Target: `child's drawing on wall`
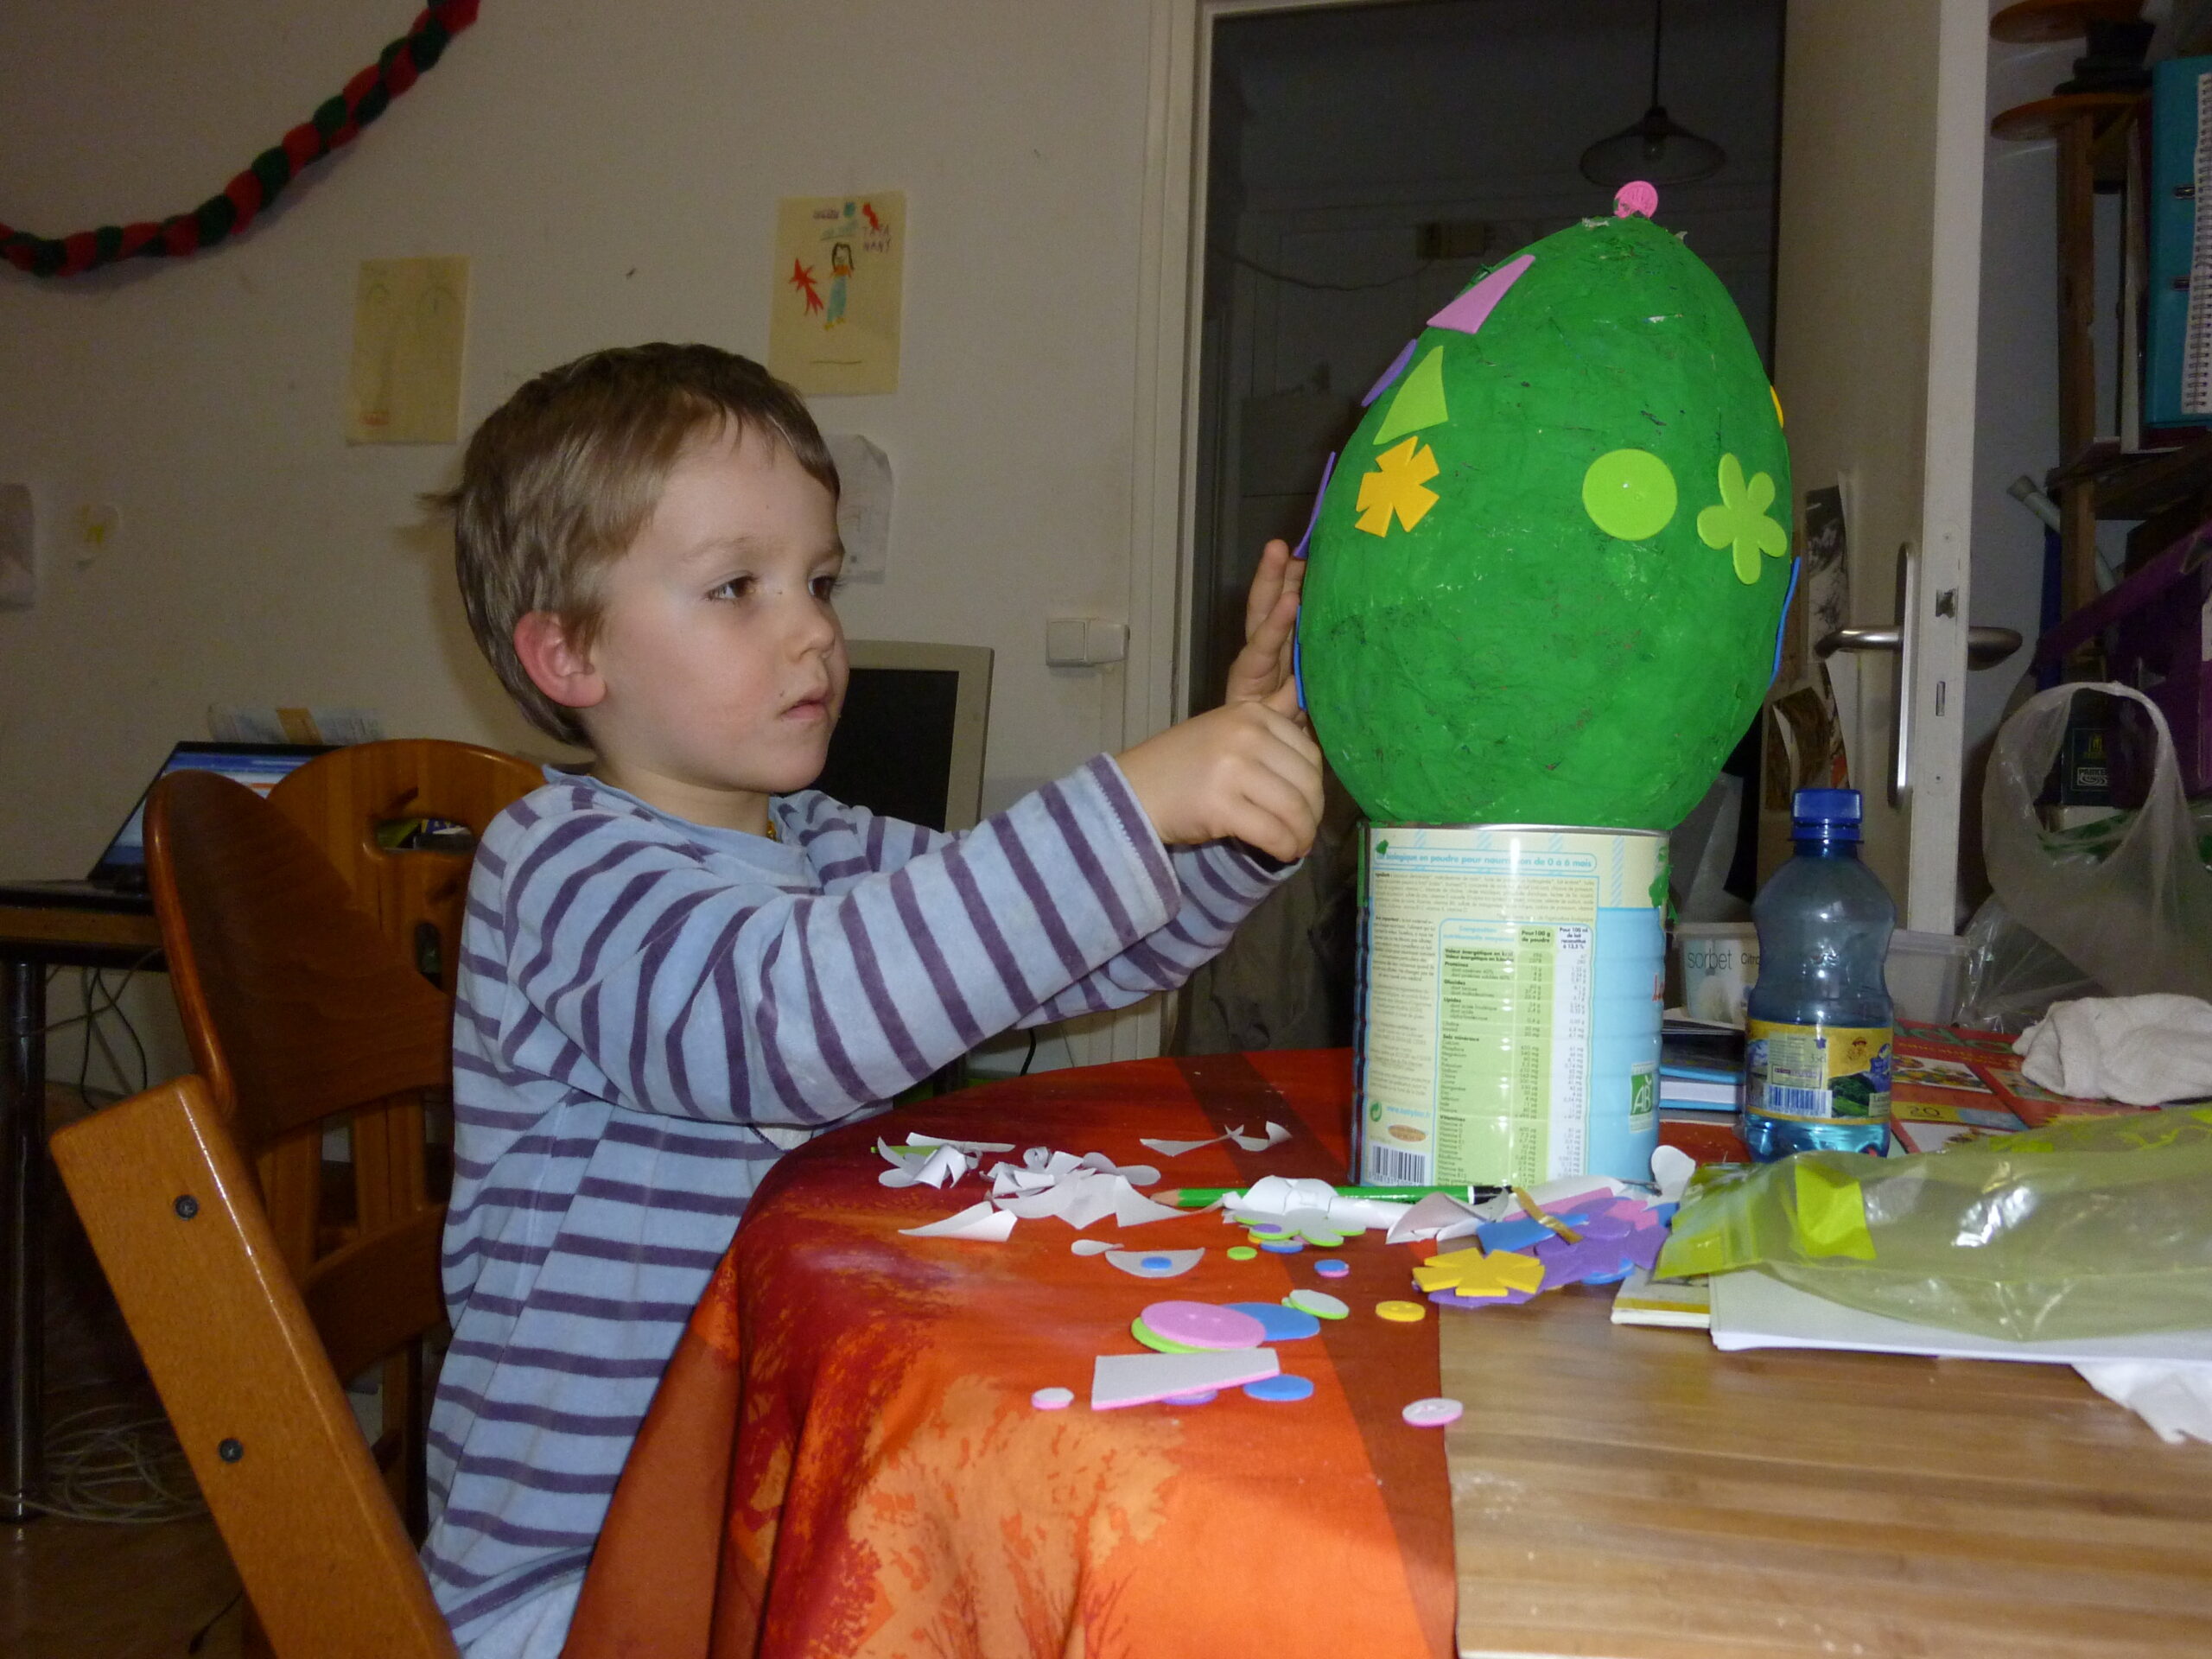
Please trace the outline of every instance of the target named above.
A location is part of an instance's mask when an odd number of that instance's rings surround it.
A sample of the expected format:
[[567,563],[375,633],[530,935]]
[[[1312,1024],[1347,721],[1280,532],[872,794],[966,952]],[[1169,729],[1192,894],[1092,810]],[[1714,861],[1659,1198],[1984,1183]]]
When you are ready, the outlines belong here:
[[848,297],[848,285],[855,270],[853,251],[850,244],[840,241],[833,245],[830,262],[831,278],[824,323],[825,329],[836,327],[845,320]]

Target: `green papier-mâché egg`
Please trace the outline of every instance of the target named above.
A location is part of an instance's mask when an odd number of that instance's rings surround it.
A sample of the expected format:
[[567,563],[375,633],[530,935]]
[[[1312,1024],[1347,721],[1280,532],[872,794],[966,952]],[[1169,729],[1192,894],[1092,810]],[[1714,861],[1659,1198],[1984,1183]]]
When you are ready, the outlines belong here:
[[1666,830],[1688,813],[1755,715],[1770,679],[1790,576],[1790,478],[1780,407],[1735,304],[1712,270],[1671,232],[1632,212],[1566,228],[1494,268],[1435,316],[1393,369],[1331,472],[1310,536],[1298,653],[1306,706],[1331,765],[1375,822],[1524,823]]

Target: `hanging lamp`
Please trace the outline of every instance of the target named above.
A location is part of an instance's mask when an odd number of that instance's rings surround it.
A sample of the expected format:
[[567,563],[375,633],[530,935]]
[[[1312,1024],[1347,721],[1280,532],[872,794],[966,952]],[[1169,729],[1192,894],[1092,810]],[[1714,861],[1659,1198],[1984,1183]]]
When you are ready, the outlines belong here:
[[1662,0],[1653,0],[1654,9],[1650,105],[1637,123],[1592,144],[1580,156],[1580,171],[1592,183],[1611,188],[1638,179],[1657,185],[1677,185],[1707,179],[1719,170],[1727,159],[1721,147],[1675,124],[1660,100],[1661,60],[1663,35]]

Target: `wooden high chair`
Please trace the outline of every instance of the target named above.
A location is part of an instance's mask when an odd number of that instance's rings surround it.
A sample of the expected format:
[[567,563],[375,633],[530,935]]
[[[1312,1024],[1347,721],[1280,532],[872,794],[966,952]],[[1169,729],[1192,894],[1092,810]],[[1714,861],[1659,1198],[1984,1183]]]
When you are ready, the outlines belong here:
[[[323,1278],[364,1242],[404,1236],[419,1247],[397,1257],[417,1276],[391,1292],[436,1308],[438,1245],[445,1211],[424,1194],[421,1131],[423,1096],[450,1088],[451,1001],[417,972],[311,840],[278,807],[216,772],[178,772],[162,779],[150,794],[145,823],[149,877],[176,999],[198,1071],[241,1154],[263,1166],[263,1219],[277,1260],[314,1303]],[[425,1412],[419,1344],[411,1343],[386,1363],[378,1452],[414,1534],[428,1525],[422,1446]],[[352,1241],[332,1255],[316,1250],[321,1136],[332,1120],[351,1121],[355,1132],[358,1203]],[[378,1163],[357,1156],[363,1144],[390,1150]],[[332,1349],[342,1377],[356,1374],[343,1363],[353,1347]]]
[[[53,1137],[54,1156],[240,1576],[262,1630],[279,1659],[452,1659],[458,1652],[339,1382],[442,1323],[436,1280],[442,1211],[431,1211],[363,1235],[296,1282],[262,1209],[250,1163],[202,1078],[188,1075],[94,1114]],[[355,1010],[343,1022],[344,1049],[320,1064],[308,1045],[289,1046],[288,1067],[247,1068],[245,1097],[267,1128],[261,1085],[309,1078],[296,1099],[301,1112],[408,1074],[409,1059],[377,1058],[374,1033],[386,1016],[411,1020],[413,974],[358,976],[308,946],[293,956],[308,974],[301,995],[312,1004],[342,987]]]

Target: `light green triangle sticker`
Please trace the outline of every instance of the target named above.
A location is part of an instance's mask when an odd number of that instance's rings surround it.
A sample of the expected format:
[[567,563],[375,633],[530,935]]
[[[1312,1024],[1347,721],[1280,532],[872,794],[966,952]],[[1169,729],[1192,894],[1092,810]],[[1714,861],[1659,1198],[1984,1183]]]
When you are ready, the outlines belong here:
[[1447,422],[1449,416],[1443,380],[1443,345],[1433,348],[1408,374],[1394,397],[1373,442],[1379,447],[1405,435]]

